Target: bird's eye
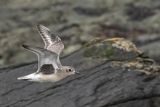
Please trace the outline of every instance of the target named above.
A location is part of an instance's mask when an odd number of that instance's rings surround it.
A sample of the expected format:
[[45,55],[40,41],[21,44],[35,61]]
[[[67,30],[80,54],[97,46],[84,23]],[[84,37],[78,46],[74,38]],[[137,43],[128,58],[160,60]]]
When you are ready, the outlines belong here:
[[67,72],[71,72],[73,70],[69,69],[68,68]]

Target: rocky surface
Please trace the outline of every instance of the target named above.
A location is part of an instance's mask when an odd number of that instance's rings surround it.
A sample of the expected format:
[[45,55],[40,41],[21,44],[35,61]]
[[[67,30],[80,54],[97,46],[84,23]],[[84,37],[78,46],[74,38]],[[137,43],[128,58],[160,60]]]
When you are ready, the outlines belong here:
[[115,61],[109,61],[102,59],[97,59],[85,57],[84,54],[85,51],[82,49],[72,54],[62,58],[62,63],[65,65],[70,65],[75,66],[76,70],[80,72],[80,74],[73,75],[66,78],[58,82],[54,83],[37,83],[25,81],[18,81],[16,78],[20,76],[28,74],[37,70],[37,64],[35,63],[19,67],[3,69],[0,70],[0,88],[1,86],[0,95],[0,107],[37,107],[35,106],[42,107],[81,107],[160,107],[160,83],[159,85],[160,78],[159,73],[160,75],[160,69],[156,75],[153,71],[150,75],[145,72],[141,72],[141,70],[136,68],[126,67],[119,65],[119,62]]
[[29,62],[37,59],[33,54],[26,51],[20,48],[20,44],[24,43],[41,46],[43,45],[42,41],[37,32],[35,28],[35,24],[42,24],[48,27],[53,31],[58,31],[61,33],[61,37],[64,42],[66,46],[63,54],[65,55],[78,49],[85,43],[89,40],[95,37],[99,37],[106,38],[115,36],[118,37],[124,37],[129,39],[135,42],[141,49],[149,54],[153,58],[159,60],[160,50],[159,52],[160,33],[159,29],[160,27],[160,16],[159,12],[160,2],[159,0],[137,0],[139,1],[131,0],[123,0],[119,1],[115,0],[66,0],[37,0],[39,1],[31,0],[26,1],[22,0],[1,0],[0,3],[0,52],[0,64],[3,68],[3,66],[14,65],[19,64],[23,62]]

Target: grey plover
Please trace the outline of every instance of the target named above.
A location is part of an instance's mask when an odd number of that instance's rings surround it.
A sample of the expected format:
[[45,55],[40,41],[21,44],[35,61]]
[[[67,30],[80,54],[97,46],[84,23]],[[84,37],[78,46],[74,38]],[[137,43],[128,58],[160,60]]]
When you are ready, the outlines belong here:
[[36,55],[37,53],[38,58],[38,62],[40,62],[42,64],[38,70],[37,71],[37,72],[24,76],[17,78],[19,80],[25,80],[41,82],[55,82],[60,80],[70,75],[77,73],[73,67],[67,66],[62,66],[59,59],[59,55],[55,53],[45,49],[38,47],[33,47],[26,45],[22,45],[24,48],[30,51],[35,53]]
[[[20,77],[17,79],[21,80],[38,81],[40,82],[51,81],[51,82],[54,81],[59,80],[66,77],[66,76],[71,75],[77,73],[73,67],[69,66],[62,66],[61,62],[60,61],[60,54],[64,48],[64,44],[63,43],[58,35],[54,33],[52,34],[48,28],[42,25],[37,25],[37,28],[40,34],[42,39],[43,39],[44,43],[45,44],[44,49],[39,47],[33,47],[26,45],[22,45],[24,48],[34,53],[38,56],[38,69],[36,73],[33,73],[26,76]],[[49,72],[51,71],[53,72],[49,74],[45,74],[47,70],[47,68]],[[51,66],[53,67],[53,70],[50,70]],[[45,67],[45,71],[44,69]],[[55,79],[56,77],[56,80]]]

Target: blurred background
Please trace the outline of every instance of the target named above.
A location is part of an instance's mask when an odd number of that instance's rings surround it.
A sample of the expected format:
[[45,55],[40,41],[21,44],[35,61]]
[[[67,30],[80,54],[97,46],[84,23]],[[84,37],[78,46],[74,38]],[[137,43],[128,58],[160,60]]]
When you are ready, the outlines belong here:
[[64,41],[65,47],[64,51],[62,56],[70,53],[81,48],[83,44],[92,39],[96,37],[104,38],[117,37],[123,37],[128,39],[134,42],[137,46],[139,48],[153,58],[160,64],[160,0],[0,0],[0,67],[2,68],[8,66],[20,64],[28,62],[36,61],[37,59],[36,55],[21,48],[21,44],[28,44],[43,47],[43,43],[36,29],[36,24],[41,24],[49,28],[53,31],[60,32],[62,40]]

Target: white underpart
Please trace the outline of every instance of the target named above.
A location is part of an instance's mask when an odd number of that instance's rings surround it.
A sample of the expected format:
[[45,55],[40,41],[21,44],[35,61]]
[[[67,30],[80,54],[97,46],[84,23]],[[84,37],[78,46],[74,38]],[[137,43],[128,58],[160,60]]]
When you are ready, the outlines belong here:
[[56,78],[58,77],[54,74],[45,75],[40,73],[39,74],[35,73],[33,73],[31,74],[17,78],[19,80],[25,80],[37,82],[55,82],[59,80],[59,78]]

